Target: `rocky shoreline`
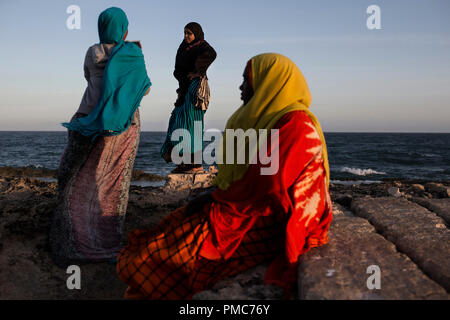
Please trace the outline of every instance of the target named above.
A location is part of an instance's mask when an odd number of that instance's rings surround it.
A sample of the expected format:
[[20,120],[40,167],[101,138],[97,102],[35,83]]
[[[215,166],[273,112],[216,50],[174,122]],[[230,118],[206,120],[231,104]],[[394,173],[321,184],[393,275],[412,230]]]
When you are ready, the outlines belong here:
[[[329,243],[323,247],[315,248],[300,258],[298,288],[293,292],[292,299],[448,299],[450,290],[450,181],[385,180],[376,184],[331,184],[330,189],[334,207],[334,217],[329,236]],[[56,202],[57,183],[44,181],[38,177],[55,177],[55,171],[44,169],[3,167],[0,171],[0,299],[122,299],[125,287],[115,274],[115,265],[100,263],[82,265],[82,290],[69,290],[66,285],[67,275],[65,270],[54,265],[49,258],[47,237],[52,211]],[[147,187],[131,186],[125,226],[124,242],[127,233],[136,228],[153,228],[171,211],[187,203],[190,198],[208,188],[214,174],[213,170],[204,174],[188,175],[170,175],[163,187]],[[265,264],[232,278],[223,280],[210,290],[198,293],[194,299],[282,299],[281,291],[276,287],[263,285]],[[376,265],[381,271],[381,289],[369,289],[367,283],[370,276],[366,268]],[[164,178],[136,171],[133,180],[160,180]]]
[[[4,178],[19,177],[25,177],[32,178],[30,177],[39,178],[57,178],[57,171],[52,169],[32,167],[17,167],[5,166],[0,168],[0,177]],[[147,173],[142,170],[134,169],[132,175],[132,181],[161,181],[166,180],[166,178],[158,175]]]

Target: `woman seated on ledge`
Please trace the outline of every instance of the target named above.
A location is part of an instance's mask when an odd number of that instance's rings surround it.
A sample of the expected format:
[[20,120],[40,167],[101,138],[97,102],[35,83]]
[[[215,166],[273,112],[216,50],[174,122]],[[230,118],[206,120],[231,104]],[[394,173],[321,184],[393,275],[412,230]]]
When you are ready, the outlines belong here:
[[298,68],[290,59],[278,54],[262,54],[251,58],[244,71],[244,81],[240,87],[244,103],[228,120],[226,129],[279,129],[279,146],[268,144],[268,150],[279,148],[279,170],[272,175],[261,175],[262,163],[246,165],[224,164],[219,166],[219,171],[214,183],[217,187],[213,192],[196,198],[187,205],[174,211],[153,230],[136,230],[129,234],[129,244],[119,253],[117,267],[118,276],[129,286],[124,297],[138,299],[190,299],[196,293],[210,288],[219,281],[237,274],[267,261],[271,263],[265,274],[265,283],[283,286],[287,298],[296,279],[298,257],[313,247],[327,243],[327,233],[332,217],[332,207],[328,189],[329,171],[325,141],[318,121],[308,109],[311,97],[306,81]]

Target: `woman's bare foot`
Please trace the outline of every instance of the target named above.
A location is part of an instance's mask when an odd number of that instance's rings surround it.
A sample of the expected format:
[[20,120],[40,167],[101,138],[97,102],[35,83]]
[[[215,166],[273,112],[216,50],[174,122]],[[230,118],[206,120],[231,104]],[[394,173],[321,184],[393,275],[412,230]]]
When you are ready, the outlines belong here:
[[203,173],[204,171],[203,167],[199,166],[201,167],[194,167],[189,169],[186,173]]

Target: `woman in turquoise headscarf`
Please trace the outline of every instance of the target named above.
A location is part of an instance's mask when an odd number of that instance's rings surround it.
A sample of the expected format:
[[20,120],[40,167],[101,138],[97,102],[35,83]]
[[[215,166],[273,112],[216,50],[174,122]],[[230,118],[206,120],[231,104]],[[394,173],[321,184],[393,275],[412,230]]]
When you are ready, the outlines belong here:
[[139,106],[142,98],[149,92],[151,83],[146,71],[144,59],[140,45],[125,41],[128,31],[128,20],[124,11],[119,8],[113,7],[102,12],[98,19],[98,28],[100,43],[93,45],[87,50],[84,66],[85,77],[88,84],[78,110],[69,123],[62,123],[68,130],[68,143],[61,159],[58,171],[58,204],[55,210],[50,233],[50,242],[53,260],[59,265],[67,265],[75,262],[92,261],[114,261],[121,247],[122,231],[128,200],[128,194],[134,162],[139,142],[140,130]]

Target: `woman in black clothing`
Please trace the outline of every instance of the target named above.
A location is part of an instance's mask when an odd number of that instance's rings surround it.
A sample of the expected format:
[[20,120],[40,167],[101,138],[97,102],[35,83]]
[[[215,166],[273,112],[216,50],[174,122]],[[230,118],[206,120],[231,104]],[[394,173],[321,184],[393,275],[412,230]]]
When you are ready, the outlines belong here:
[[[204,39],[204,34],[200,25],[194,21],[185,26],[184,31],[184,39],[177,51],[174,74],[179,83],[179,88],[177,89],[178,97],[175,103],[175,108],[172,112],[169,123],[166,139],[161,149],[161,156],[168,162],[172,161],[171,157],[171,153],[174,146],[179,144],[182,149],[179,152],[184,155],[182,163],[177,163],[178,167],[172,172],[199,172],[203,170],[201,163],[197,163],[193,164],[194,158],[199,159],[199,157],[194,157],[194,153],[202,153],[203,135],[203,124],[204,114],[209,101],[209,88],[207,82],[206,71],[216,57],[216,52]],[[180,128],[187,129],[191,135],[191,139],[190,143],[174,141],[170,141],[173,131]],[[194,125],[197,120],[197,125]]]

